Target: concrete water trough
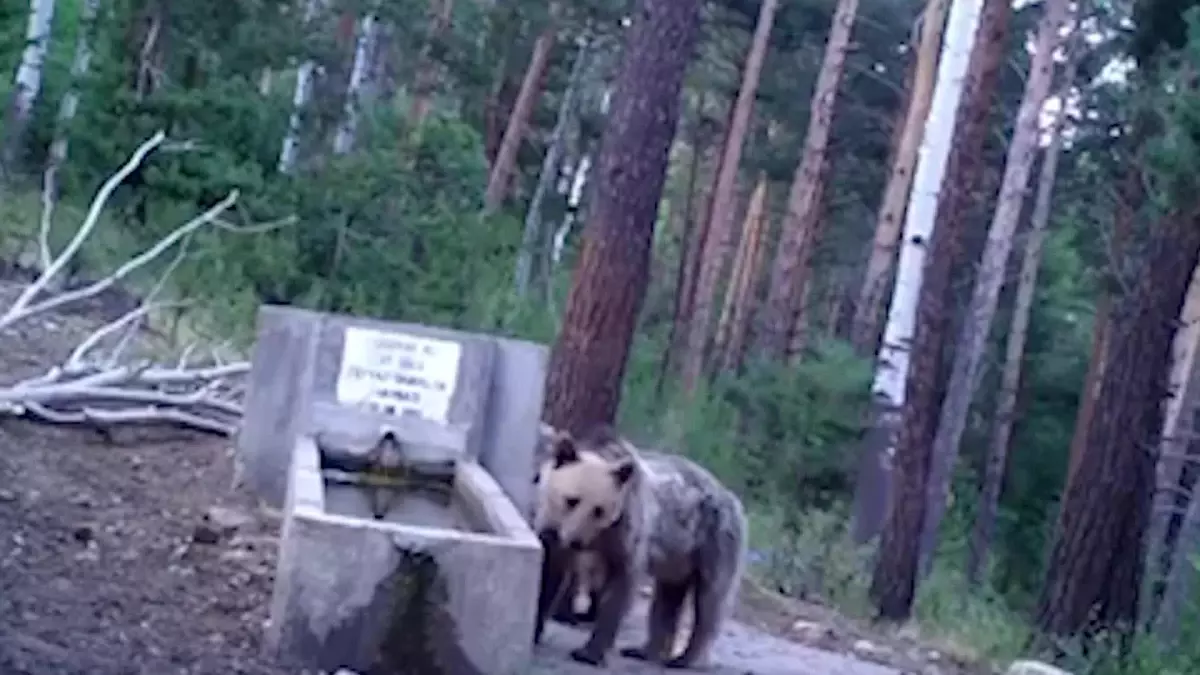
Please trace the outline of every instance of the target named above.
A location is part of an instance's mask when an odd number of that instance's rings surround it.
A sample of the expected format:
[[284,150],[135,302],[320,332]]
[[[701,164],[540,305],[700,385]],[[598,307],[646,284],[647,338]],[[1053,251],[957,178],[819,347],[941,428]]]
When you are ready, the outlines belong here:
[[542,550],[530,528],[499,485],[478,463],[470,459],[413,461],[422,450],[404,446],[401,435],[383,429],[374,443],[337,445],[320,436],[300,435],[292,454],[280,552],[267,641],[287,663],[333,672],[342,667],[374,675],[507,675],[524,672],[529,665]]

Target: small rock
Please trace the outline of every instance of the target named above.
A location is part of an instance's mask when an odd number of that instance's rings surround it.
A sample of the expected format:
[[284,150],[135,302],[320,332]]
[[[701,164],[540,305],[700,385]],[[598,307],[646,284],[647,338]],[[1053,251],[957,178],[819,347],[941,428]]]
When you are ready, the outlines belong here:
[[16,493],[10,490],[0,490],[0,502],[4,502],[8,503],[17,501],[17,497]]
[[253,518],[247,514],[235,509],[218,506],[211,506],[204,515],[204,521],[222,532],[231,533],[236,530],[253,523]]
[[824,639],[828,639],[836,637],[834,631],[829,627],[816,622],[801,620],[797,620],[791,626],[790,631],[803,641],[807,643],[814,643]]
[[201,523],[196,525],[193,531],[192,539],[195,543],[209,545],[213,545],[219,543],[222,534],[215,528],[205,523]]
[[1012,663],[1004,675],[1073,675],[1069,672],[1058,668],[1049,664],[1032,660],[1020,660]]
[[859,639],[853,643],[851,650],[859,656],[865,658],[879,658],[887,654],[888,650],[884,647],[877,645],[865,639]]

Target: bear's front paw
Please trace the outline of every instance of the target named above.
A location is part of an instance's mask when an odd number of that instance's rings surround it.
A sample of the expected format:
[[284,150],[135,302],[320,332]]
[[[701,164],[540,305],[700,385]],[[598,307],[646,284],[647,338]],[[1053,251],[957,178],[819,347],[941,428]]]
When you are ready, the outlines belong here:
[[574,661],[594,666],[605,666],[605,655],[601,652],[589,649],[585,646],[574,650],[569,654]]

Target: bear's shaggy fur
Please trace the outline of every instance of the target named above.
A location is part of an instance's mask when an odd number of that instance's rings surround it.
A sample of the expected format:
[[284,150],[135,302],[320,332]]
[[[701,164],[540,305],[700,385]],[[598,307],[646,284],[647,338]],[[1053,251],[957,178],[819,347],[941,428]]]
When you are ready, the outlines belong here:
[[[625,657],[648,660],[672,668],[687,668],[704,662],[736,597],[746,553],[747,528],[741,500],[703,468],[680,456],[639,451],[605,426],[577,439],[561,433],[554,441],[552,456],[540,466],[534,526],[547,549],[548,568],[570,563],[572,553],[584,551],[598,555],[603,566],[603,588],[599,595],[594,626],[588,642],[571,653],[575,660],[595,665],[603,664],[614,645],[620,624],[631,606],[638,578],[647,574],[654,583],[645,645],[620,650]],[[694,613],[693,630],[682,654],[671,654],[684,605],[690,596]],[[555,598],[544,598],[538,605],[549,607]],[[561,583],[562,569],[550,573]]]

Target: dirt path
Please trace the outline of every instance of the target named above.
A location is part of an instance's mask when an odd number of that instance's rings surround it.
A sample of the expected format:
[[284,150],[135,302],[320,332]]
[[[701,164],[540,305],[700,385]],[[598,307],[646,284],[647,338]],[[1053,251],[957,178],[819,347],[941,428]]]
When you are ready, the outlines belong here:
[[[7,675],[300,675],[272,664],[261,652],[276,553],[277,523],[259,515],[249,497],[232,491],[232,460],[227,441],[173,430],[122,430],[108,438],[93,430],[54,427],[0,418],[0,673]],[[716,647],[717,675],[886,675],[901,672],[768,635],[767,627],[783,634],[794,619],[786,612],[748,606],[744,622],[731,625]],[[35,320],[0,335],[0,382],[36,374],[66,355],[95,322],[79,315]],[[584,635],[555,624],[531,671],[532,675],[601,673],[569,662],[564,653],[583,641]],[[651,672],[641,666],[615,659],[607,672]],[[635,640],[643,622],[633,619],[624,640]],[[9,298],[0,287],[0,305]]]
[[[900,671],[890,667],[867,662],[833,652],[819,650],[773,636],[734,620],[726,625],[714,648],[711,667],[702,671],[714,675],[899,675]],[[583,644],[587,633],[551,623],[544,638],[546,643],[539,648],[531,675],[590,675],[598,671],[593,668],[572,662],[567,655],[570,650]],[[643,635],[645,606],[643,602],[624,628],[618,642],[619,646],[639,644]],[[639,662],[613,657],[608,664],[610,672],[635,674],[664,672]]]

